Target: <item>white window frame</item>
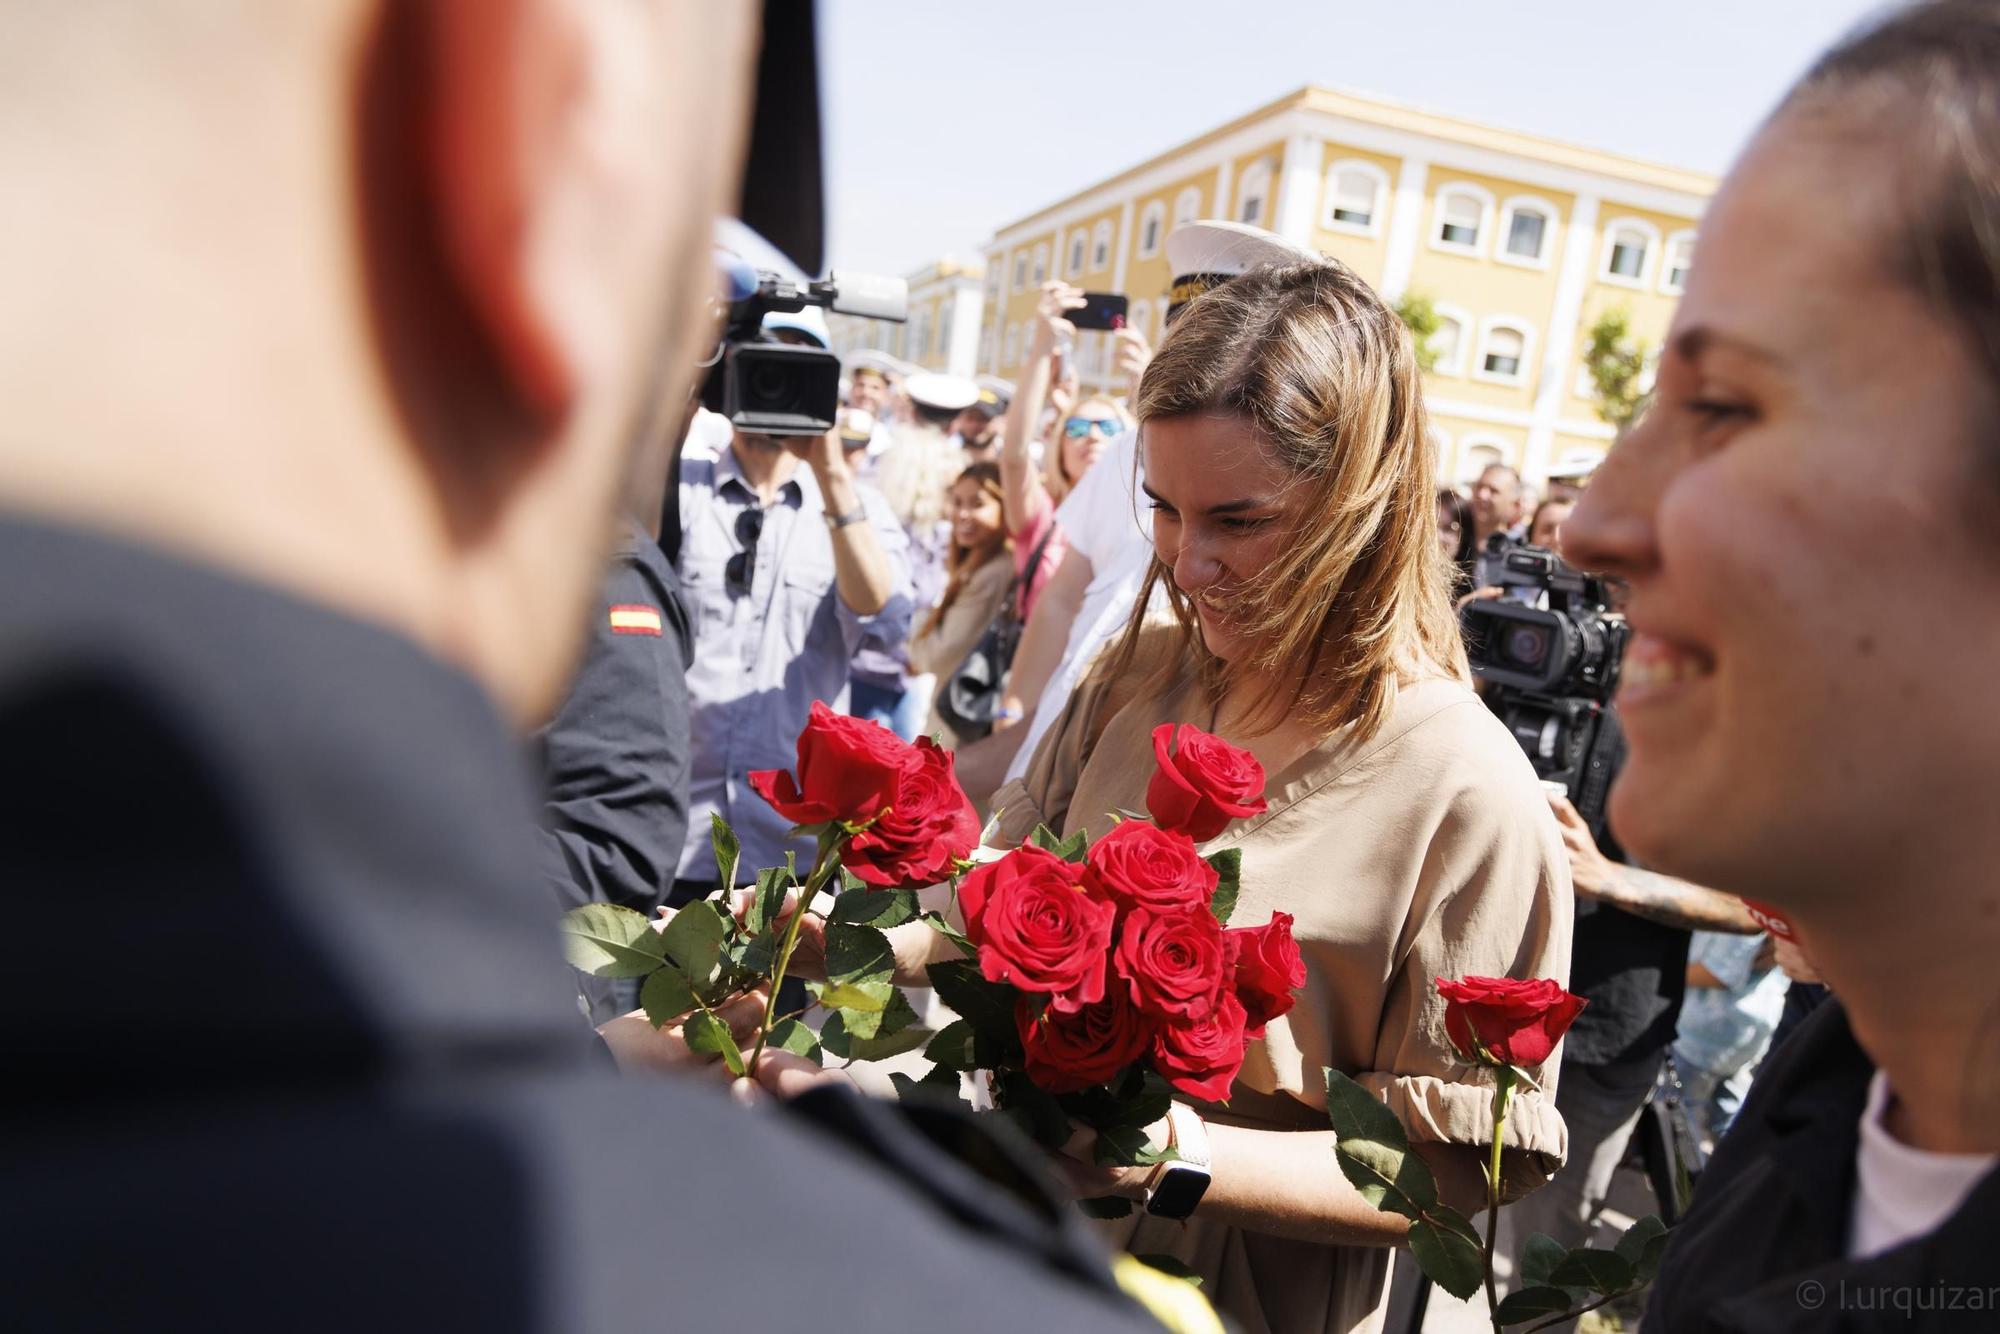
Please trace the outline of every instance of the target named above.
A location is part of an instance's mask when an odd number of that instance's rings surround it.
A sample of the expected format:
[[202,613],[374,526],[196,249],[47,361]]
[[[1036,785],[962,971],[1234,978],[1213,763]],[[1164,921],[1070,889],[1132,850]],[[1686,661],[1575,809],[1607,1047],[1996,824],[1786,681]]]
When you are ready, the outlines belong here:
[[[1480,321],[1478,342],[1469,373],[1472,379],[1480,382],[1516,387],[1526,385],[1530,378],[1535,342],[1535,328],[1531,322],[1517,315],[1503,314],[1490,316]],[[1485,365],[1491,339],[1494,333],[1503,329],[1520,334],[1522,345],[1518,370],[1512,375],[1488,371]]]
[[1029,271],[1030,255],[1025,249],[1014,255],[1014,268],[1012,290],[1016,293],[1027,291],[1027,276]]
[[1036,244],[1034,252],[1031,286],[1033,290],[1039,290],[1042,284],[1048,280],[1049,270],[1049,245],[1045,242]]
[[[1639,290],[1652,288],[1659,266],[1662,249],[1662,238],[1659,228],[1646,220],[1634,217],[1616,217],[1604,223],[1598,274],[1599,281],[1610,285]],[[1611,268],[1620,232],[1628,230],[1640,233],[1646,238],[1647,247],[1639,275],[1631,278],[1615,272]]]
[[[1554,237],[1559,214],[1554,204],[1542,197],[1531,195],[1516,195],[1503,202],[1494,234],[1493,258],[1498,262],[1520,267],[1545,270],[1549,267],[1554,247]],[[1545,218],[1540,251],[1536,256],[1522,256],[1508,250],[1507,243],[1516,214],[1522,211],[1539,212]]]
[[[1453,181],[1440,186],[1433,197],[1433,215],[1429,235],[1430,248],[1444,253],[1483,258],[1494,235],[1495,201],[1491,192],[1470,182]],[[1470,245],[1444,239],[1446,203],[1450,198],[1463,196],[1480,204],[1480,218],[1476,241]]]
[[1112,223],[1107,218],[1098,222],[1092,232],[1089,271],[1093,272],[1105,270],[1110,266],[1113,237]]
[[1463,463],[1477,449],[1491,449],[1498,457],[1464,479],[1469,483],[1476,483],[1479,474],[1495,463],[1513,467],[1518,446],[1506,437],[1484,432],[1469,432],[1461,438],[1454,456],[1452,474],[1455,481],[1464,474]]
[[[1270,158],[1259,159],[1243,172],[1237,187],[1235,207],[1230,215],[1230,220],[1270,230],[1270,211],[1273,198],[1274,171]],[[1244,218],[1245,204],[1254,197],[1258,200],[1258,216],[1254,221]]]
[[[1680,229],[1668,235],[1663,243],[1660,270],[1660,291],[1670,295],[1680,295],[1685,289],[1685,273],[1691,267],[1696,239],[1696,232],[1692,229]],[[1675,281],[1673,257],[1677,247],[1686,247],[1687,259],[1680,281]]]
[[1173,213],[1172,227],[1179,227],[1185,223],[1200,219],[1202,212],[1202,195],[1201,186],[1189,185],[1181,190],[1176,197]]
[[1089,236],[1083,229],[1077,229],[1069,235],[1065,248],[1066,258],[1064,272],[1066,278],[1073,279],[1079,277],[1085,272],[1089,246]]
[[1151,342],[1153,337],[1152,321],[1153,320],[1152,302],[1142,299],[1131,303],[1128,313],[1128,326]]
[[989,325],[982,329],[979,345],[978,356],[978,364],[982,367],[990,367],[993,363],[993,356],[995,349],[995,330],[993,326]]
[[[1142,214],[1139,230],[1139,240],[1136,257],[1142,259],[1152,258],[1158,255],[1162,248],[1167,229],[1166,203],[1156,199],[1148,204]],[[1149,225],[1154,229],[1151,247],[1146,244],[1147,229]]]
[[1006,327],[1005,335],[1003,343],[1002,364],[1008,366],[1018,365],[1020,348],[1020,324],[1016,322],[1009,322]]
[[[1378,237],[1382,235],[1390,192],[1389,177],[1383,169],[1373,162],[1351,158],[1337,161],[1328,166],[1323,181],[1323,204],[1320,224],[1323,229],[1359,236]],[[1368,224],[1361,224],[1336,218],[1335,211],[1339,197],[1339,178],[1349,172],[1369,177],[1374,189]]]
[[1459,326],[1459,338],[1455,354],[1448,364],[1442,358],[1429,374],[1441,376],[1464,377],[1466,369],[1468,347],[1473,341],[1477,323],[1468,311],[1452,304],[1434,304],[1434,309],[1441,320],[1452,320]]

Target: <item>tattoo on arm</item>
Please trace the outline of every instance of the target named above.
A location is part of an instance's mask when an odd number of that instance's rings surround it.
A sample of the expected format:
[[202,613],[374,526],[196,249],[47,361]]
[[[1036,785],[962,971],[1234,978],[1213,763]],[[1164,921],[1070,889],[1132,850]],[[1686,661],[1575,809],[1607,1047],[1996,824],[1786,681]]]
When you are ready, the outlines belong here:
[[1618,866],[1613,889],[1602,897],[1615,907],[1661,925],[1689,931],[1700,930],[1750,935],[1761,929],[1735,896],[1634,867]]

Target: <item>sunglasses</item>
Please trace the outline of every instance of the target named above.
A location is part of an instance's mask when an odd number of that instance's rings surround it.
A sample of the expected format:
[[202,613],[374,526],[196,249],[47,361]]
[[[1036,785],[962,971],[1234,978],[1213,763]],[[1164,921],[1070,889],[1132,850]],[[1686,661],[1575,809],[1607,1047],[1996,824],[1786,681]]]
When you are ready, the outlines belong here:
[[1122,423],[1116,418],[1094,418],[1072,417],[1067,419],[1064,425],[1064,433],[1068,438],[1078,440],[1087,438],[1094,430],[1107,436],[1116,435],[1122,427]]
[[760,509],[749,509],[740,513],[735,521],[734,532],[743,549],[730,557],[725,566],[725,590],[730,597],[745,597],[750,592],[754,578],[757,545],[764,527],[765,513]]

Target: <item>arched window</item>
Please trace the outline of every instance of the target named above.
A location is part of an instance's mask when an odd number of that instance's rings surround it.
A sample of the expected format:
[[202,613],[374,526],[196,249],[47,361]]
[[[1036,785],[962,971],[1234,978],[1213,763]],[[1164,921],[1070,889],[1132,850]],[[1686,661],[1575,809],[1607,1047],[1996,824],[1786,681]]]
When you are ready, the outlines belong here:
[[1437,248],[1469,253],[1480,253],[1493,205],[1491,197],[1484,189],[1460,183],[1446,186],[1438,192],[1436,206],[1437,222],[1431,243]]
[[1506,200],[1502,208],[1498,230],[1499,250],[1496,257],[1505,262],[1540,267],[1547,265],[1554,226],[1555,208],[1546,201],[1526,195]]
[[1080,277],[1083,272],[1088,238],[1081,229],[1071,234],[1068,249],[1068,259],[1065,275],[1070,278]]
[[1428,347],[1434,355],[1432,374],[1458,376],[1464,374],[1466,349],[1472,322],[1468,314],[1454,307],[1439,306],[1435,308],[1439,319],[1439,328],[1428,338]]
[[1684,230],[1672,234],[1666,241],[1662,290],[1672,294],[1678,294],[1684,290],[1686,279],[1692,263],[1696,233]]
[[1142,215],[1137,255],[1141,259],[1154,257],[1159,253],[1164,237],[1166,211],[1164,201],[1155,200],[1147,205]]
[[1461,441],[1456,476],[1460,485],[1471,486],[1490,466],[1506,463],[1511,450],[1507,443],[1497,437],[1468,435]]
[[1268,205],[1272,175],[1272,165],[1268,159],[1260,159],[1244,172],[1238,191],[1237,221],[1250,225],[1268,227]]
[[1025,251],[1016,254],[1014,262],[1013,278],[1012,283],[1013,289],[1016,293],[1026,290],[1029,256]]
[[1037,289],[1048,279],[1049,248],[1047,242],[1036,245],[1034,252],[1032,279],[1033,284]]
[[1093,232],[1090,267],[1093,271],[1105,269],[1110,262],[1113,233],[1113,228],[1110,220],[1100,220]]
[[1379,234],[1388,190],[1387,174],[1374,164],[1355,160],[1335,162],[1328,170],[1325,188],[1326,205],[1321,224],[1330,229],[1373,235]]
[[1647,283],[1659,244],[1659,231],[1652,224],[1638,219],[1625,218],[1612,221],[1606,227],[1601,271],[1600,275],[1605,281],[1627,286],[1639,286]]
[[1176,199],[1173,216],[1174,227],[1178,227],[1198,219],[1202,211],[1201,190],[1195,186],[1188,186],[1181,190]]
[[1483,325],[1474,377],[1498,383],[1517,384],[1525,380],[1531,339],[1527,323],[1511,316],[1489,318]]

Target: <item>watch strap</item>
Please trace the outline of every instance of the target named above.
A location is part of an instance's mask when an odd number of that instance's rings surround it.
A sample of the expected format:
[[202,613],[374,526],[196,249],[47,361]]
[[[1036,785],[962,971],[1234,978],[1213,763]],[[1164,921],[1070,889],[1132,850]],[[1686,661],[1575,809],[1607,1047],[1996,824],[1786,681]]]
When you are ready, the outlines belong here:
[[864,521],[867,516],[865,506],[859,506],[844,514],[836,515],[829,513],[823,515],[830,530],[838,530]]

